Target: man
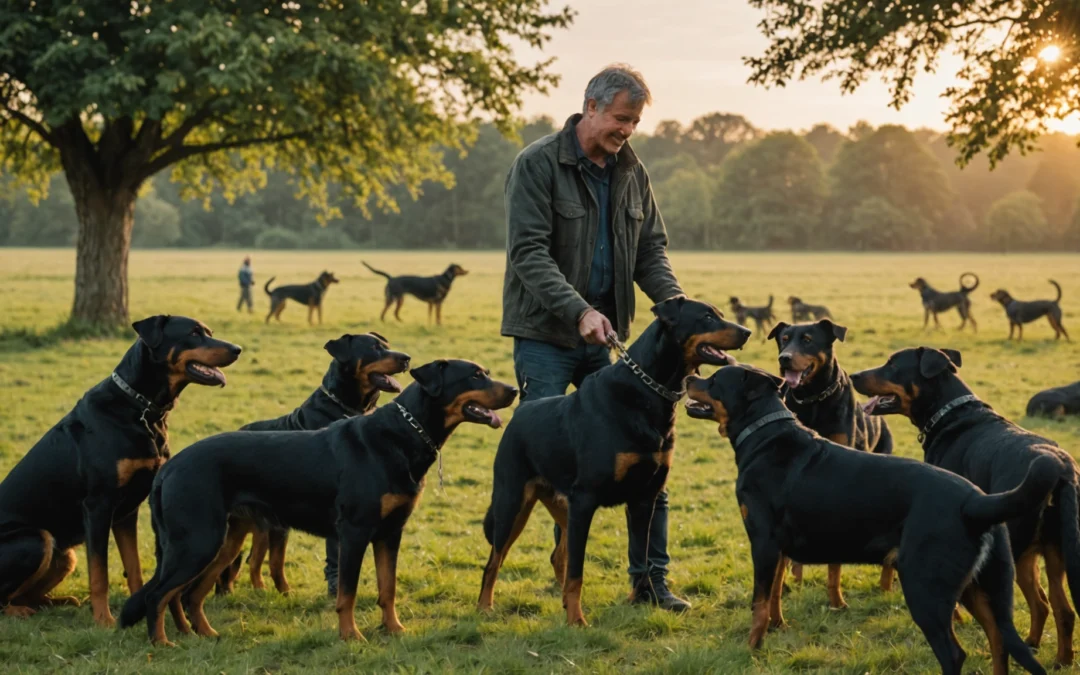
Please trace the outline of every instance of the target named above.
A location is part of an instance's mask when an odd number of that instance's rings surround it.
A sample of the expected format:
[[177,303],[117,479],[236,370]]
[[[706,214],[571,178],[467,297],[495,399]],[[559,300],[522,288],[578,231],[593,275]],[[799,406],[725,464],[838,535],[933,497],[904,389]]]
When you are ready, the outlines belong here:
[[253,312],[253,302],[251,289],[254,283],[253,272],[251,265],[251,259],[249,255],[243,261],[238,273],[238,278],[241,290],[239,300],[237,306],[237,311],[241,310],[242,305],[246,303],[250,314]]
[[[667,236],[645,169],[627,143],[652,95],[640,74],[625,65],[613,65],[594,76],[586,88],[583,113],[571,116],[561,131],[541,139],[524,149],[513,162],[505,186],[508,234],[501,334],[514,338],[513,356],[522,401],[565,394],[569,384],[579,385],[585,377],[611,363],[607,335],[614,334],[625,343],[634,311],[634,281],[655,303],[682,293],[666,256]],[[662,492],[651,507],[627,508],[629,573],[637,602],[649,602],[677,612],[689,609],[689,603],[674,596],[667,587],[667,493]]]

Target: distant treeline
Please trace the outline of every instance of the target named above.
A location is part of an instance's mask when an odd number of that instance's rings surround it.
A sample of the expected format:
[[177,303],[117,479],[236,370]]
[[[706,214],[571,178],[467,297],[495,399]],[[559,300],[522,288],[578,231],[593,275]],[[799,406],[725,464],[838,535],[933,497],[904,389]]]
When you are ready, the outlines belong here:
[[[1043,138],[1038,152],[1010,156],[992,172],[981,158],[961,171],[953,162],[955,154],[937,132],[861,123],[844,132],[822,124],[805,133],[763,132],[739,115],[712,113],[685,126],[673,121],[661,122],[652,136],[638,135],[631,142],[648,169],[674,248],[745,250],[970,250],[975,251],[1080,250],[1080,151],[1075,138],[1057,134]],[[397,190],[398,214],[375,211],[369,220],[350,202],[337,203],[342,216],[320,226],[315,209],[295,197],[286,173],[270,172],[266,189],[228,201],[217,193],[206,208],[201,201],[184,201],[166,175],[158,175],[138,202],[132,242],[135,247],[226,247],[275,249],[408,248],[501,249],[506,239],[502,188],[508,167],[521,146],[555,130],[555,121],[542,117],[523,126],[520,141],[506,140],[494,127],[483,126],[465,158],[448,151],[445,162],[456,178],[453,189],[429,183],[417,201]],[[53,179],[48,197],[35,207],[25,194],[0,203],[0,244],[12,246],[73,246],[78,229],[72,199],[62,175]]]

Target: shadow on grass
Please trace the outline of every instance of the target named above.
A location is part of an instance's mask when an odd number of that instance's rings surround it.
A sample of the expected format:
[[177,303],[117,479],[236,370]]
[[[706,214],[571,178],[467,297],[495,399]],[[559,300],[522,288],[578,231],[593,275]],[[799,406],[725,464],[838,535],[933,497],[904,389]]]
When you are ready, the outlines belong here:
[[4,329],[0,330],[0,354],[29,352],[54,346],[64,341],[72,341],[102,339],[133,338],[132,328],[125,326],[105,327],[100,325],[70,320],[40,332],[28,328]]

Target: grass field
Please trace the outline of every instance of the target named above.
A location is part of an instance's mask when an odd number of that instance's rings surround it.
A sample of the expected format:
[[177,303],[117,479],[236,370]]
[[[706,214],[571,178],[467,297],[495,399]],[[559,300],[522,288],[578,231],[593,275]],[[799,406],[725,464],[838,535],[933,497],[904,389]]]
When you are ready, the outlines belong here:
[[[144,627],[124,633],[97,629],[87,607],[54,609],[24,621],[0,617],[0,661],[5,672],[133,673],[524,672],[933,672],[937,664],[905,608],[899,589],[885,595],[876,589],[878,568],[845,567],[844,588],[850,609],[833,613],[826,608],[823,568],[812,567],[784,602],[790,629],[769,635],[764,650],[753,656],[746,647],[752,579],[748,546],[734,498],[735,467],[730,446],[710,424],[680,416],[675,466],[669,481],[673,586],[695,604],[691,613],[680,616],[627,605],[625,520],[621,510],[603,510],[594,522],[586,560],[584,603],[590,629],[568,629],[549,567],[550,518],[538,508],[500,577],[494,615],[481,617],[474,609],[487,550],[480,523],[490,496],[491,465],[500,432],[465,424],[445,447],[445,494],[433,481],[407,528],[399,566],[398,610],[409,634],[393,639],[380,630],[371,556],[362,571],[356,621],[369,642],[345,645],[336,638],[336,617],[322,578],[322,542],[301,533],[291,538],[287,571],[294,590],[290,597],[252,591],[244,573],[233,596],[208,600],[207,612],[221,639],[178,638],[169,621],[177,649],[149,648]],[[500,337],[502,253],[259,253],[255,255],[256,315],[237,314],[235,273],[243,254],[224,251],[137,251],[131,256],[131,318],[163,313],[195,316],[246,351],[228,371],[226,389],[188,388],[169,422],[174,453],[201,438],[291,410],[314,389],[329,360],[321,345],[340,334],[377,329],[420,364],[437,357],[466,357],[488,365],[495,377],[513,382],[509,340]],[[1079,453],[1080,423],[1024,419],[1025,402],[1035,390],[1080,380],[1080,256],[1034,256],[719,254],[675,253],[672,260],[687,293],[722,306],[733,293],[756,305],[773,293],[780,318],[789,318],[783,301],[790,293],[829,307],[850,332],[838,352],[848,371],[876,364],[894,349],[921,344],[958,348],[964,355],[963,377],[997,410]],[[92,385],[108,375],[131,339],[44,343],[25,337],[26,331],[44,333],[64,319],[71,305],[74,252],[0,249],[0,475],[5,472]],[[360,257],[389,272],[438,273],[452,260],[469,270],[448,296],[442,329],[427,326],[424,304],[407,299],[401,324],[379,324],[383,281],[360,266]],[[944,333],[923,335],[918,295],[906,285],[919,274],[941,289],[952,289],[961,271],[976,271],[983,281],[973,300],[980,333],[956,333],[956,313],[943,317]],[[1007,322],[987,294],[1003,286],[1019,298],[1052,297],[1051,276],[1064,287],[1065,325],[1079,342],[1055,343],[1045,321],[1029,326],[1023,344],[1006,343]],[[271,326],[262,323],[269,304],[260,287],[272,275],[281,283],[309,282],[325,267],[342,279],[325,298],[323,326],[308,327],[304,309],[294,304]],[[970,618],[957,631],[970,657],[966,670],[990,672],[984,636]],[[738,357],[775,371],[776,348],[755,338]],[[910,423],[891,418],[899,454],[922,458]],[[115,614],[127,596],[116,549],[110,548],[111,605]],[[81,549],[79,568],[57,591],[87,598],[87,573]],[[141,558],[147,577],[154,567],[148,511],[142,507]],[[1056,645],[1051,621],[1039,657],[1048,666]],[[1016,626],[1026,635],[1029,613],[1017,591]],[[640,295],[635,336],[650,320],[649,303]]]

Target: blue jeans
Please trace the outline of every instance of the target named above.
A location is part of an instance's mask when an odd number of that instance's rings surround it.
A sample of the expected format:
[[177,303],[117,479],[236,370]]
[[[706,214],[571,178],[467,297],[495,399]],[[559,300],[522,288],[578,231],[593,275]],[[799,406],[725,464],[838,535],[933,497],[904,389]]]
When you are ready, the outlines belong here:
[[[520,402],[564,394],[571,383],[577,388],[585,378],[611,363],[609,348],[603,345],[588,345],[581,341],[573,350],[534,340],[514,338],[513,356],[515,372],[520,392]],[[665,576],[670,560],[667,550],[668,510],[668,497],[665,489],[659,493],[654,501],[626,505],[628,543],[629,575]],[[556,523],[555,540],[557,546],[562,531]]]

